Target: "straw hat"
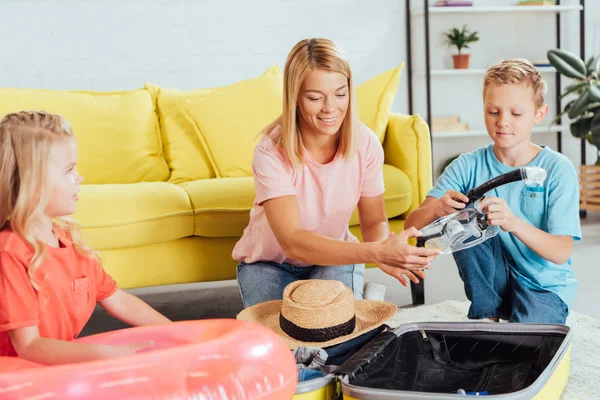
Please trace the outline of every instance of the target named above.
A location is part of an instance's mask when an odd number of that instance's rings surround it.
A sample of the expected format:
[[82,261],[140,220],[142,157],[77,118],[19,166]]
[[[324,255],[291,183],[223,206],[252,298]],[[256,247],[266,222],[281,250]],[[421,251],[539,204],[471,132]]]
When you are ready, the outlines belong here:
[[302,346],[328,347],[349,340],[380,326],[395,314],[397,308],[393,303],[370,300],[354,299],[352,290],[339,281],[333,280],[298,280],[288,285],[285,289],[283,295],[283,300],[272,300],[249,307],[237,315],[238,319],[262,324],[279,334],[292,349]]

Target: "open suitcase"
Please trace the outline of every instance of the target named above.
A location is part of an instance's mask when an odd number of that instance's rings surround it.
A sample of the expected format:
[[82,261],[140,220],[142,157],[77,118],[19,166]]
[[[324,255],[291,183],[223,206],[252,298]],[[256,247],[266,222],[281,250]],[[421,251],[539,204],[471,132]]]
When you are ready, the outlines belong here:
[[495,399],[536,400],[558,399],[565,387],[570,371],[571,330],[563,325],[479,323],[462,323],[418,323],[402,325],[394,331],[384,332],[368,343],[336,370],[334,377],[326,377],[299,383],[293,400],[322,400],[334,398],[349,400],[374,400],[462,398],[466,395],[491,397]]

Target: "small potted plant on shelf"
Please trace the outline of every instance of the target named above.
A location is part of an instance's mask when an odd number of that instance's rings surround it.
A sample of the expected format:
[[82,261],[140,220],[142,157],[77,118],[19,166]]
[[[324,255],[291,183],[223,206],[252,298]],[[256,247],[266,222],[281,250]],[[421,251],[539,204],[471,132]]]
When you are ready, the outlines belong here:
[[587,210],[600,210],[600,160],[600,56],[590,58],[586,62],[573,53],[562,49],[548,50],[548,59],[560,74],[573,79],[573,83],[565,88],[560,97],[572,96],[572,100],[568,102],[561,113],[553,121],[558,122],[566,114],[570,120],[570,131],[574,137],[584,139],[597,148],[598,157],[594,165],[582,165],[580,175],[581,197],[581,208],[583,217]]
[[461,53],[462,49],[469,48],[469,44],[479,41],[478,32],[468,30],[466,25],[463,25],[462,29],[454,27],[444,34],[447,40],[448,46],[457,46],[458,54],[453,55],[454,69],[467,69],[469,65],[469,61],[470,55]]

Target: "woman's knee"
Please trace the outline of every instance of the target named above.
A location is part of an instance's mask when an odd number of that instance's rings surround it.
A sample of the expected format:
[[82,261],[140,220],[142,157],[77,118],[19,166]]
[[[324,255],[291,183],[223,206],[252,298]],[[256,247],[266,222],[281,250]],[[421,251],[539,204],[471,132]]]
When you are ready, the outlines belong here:
[[333,266],[315,266],[310,276],[311,279],[337,280],[343,283],[352,290],[356,298],[362,298],[363,293],[365,264],[347,264],[349,265]]
[[267,301],[274,300],[281,300],[283,295],[283,291],[288,284],[296,280],[295,276],[283,267],[272,263],[257,262],[249,264],[240,263],[237,268],[237,280],[244,308]]

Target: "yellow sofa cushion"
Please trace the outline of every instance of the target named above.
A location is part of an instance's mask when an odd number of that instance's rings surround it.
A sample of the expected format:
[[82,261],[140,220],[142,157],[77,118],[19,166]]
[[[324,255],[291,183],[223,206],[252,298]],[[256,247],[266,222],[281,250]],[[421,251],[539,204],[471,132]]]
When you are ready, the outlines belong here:
[[0,115],[23,110],[41,110],[61,115],[71,123],[77,140],[79,155],[78,169],[87,183],[95,184],[112,183],[131,183],[145,181],[166,181],[169,177],[169,170],[162,152],[162,146],[157,115],[155,111],[155,101],[151,93],[144,89],[116,92],[55,91],[27,89],[0,89]]
[[[194,102],[199,101],[204,97],[222,91],[234,90],[237,85],[244,86],[255,79],[245,80],[232,85],[223,87],[189,90],[180,90],[168,89],[147,83],[146,88],[156,93],[158,111],[163,138],[165,155],[171,170],[170,182],[178,183],[200,179],[214,178],[216,174],[213,167],[214,161],[210,159],[202,138],[198,133],[196,124],[185,115],[181,104],[189,100]],[[273,66],[265,71],[262,76],[255,78],[259,80],[270,79],[282,80],[281,69],[277,66]],[[239,117],[227,106],[224,110],[219,110],[220,113],[227,112],[227,119],[235,119]],[[235,132],[219,131],[220,134],[229,134],[233,139]],[[261,98],[263,92],[256,92],[254,100]],[[266,121],[265,126],[271,121]]]
[[184,110],[184,114],[203,143],[217,177],[243,177],[252,175],[251,167],[254,148],[259,139],[259,133],[282,113],[282,78],[281,71],[276,67],[259,77],[240,82],[228,87],[180,100],[180,107]]
[[405,63],[401,63],[397,68],[391,69],[376,76],[366,81],[357,87],[356,92],[359,119],[366,125],[373,130],[381,142],[383,142],[394,99],[396,94],[400,79],[400,75]]
[[[178,185],[188,193],[191,200],[195,216],[194,234],[203,237],[240,237],[249,221],[249,214],[255,198],[254,182],[252,177],[241,177],[239,178],[224,178],[186,182]],[[407,210],[412,200],[412,193],[409,179],[402,171],[390,165],[384,165],[383,170],[386,189],[385,198],[386,215],[390,218],[400,215]],[[356,209],[350,221],[351,225],[358,224],[358,215]]]
[[89,246],[97,250],[127,248],[169,241],[193,235],[194,220],[190,199],[184,190],[176,185],[163,182],[150,182],[120,185],[111,184],[95,185],[81,185],[80,198],[74,218],[81,226],[84,239]]
[[242,177],[240,178],[222,178],[185,182],[178,185],[189,194],[195,215],[194,234],[198,236],[209,237],[240,237],[249,221],[249,214],[255,198],[254,181],[252,177]]
[[169,182],[176,183],[192,180],[214,178],[215,174],[200,139],[183,115],[183,111],[179,105],[179,99],[194,94],[198,94],[211,91],[213,89],[204,89],[184,91],[164,88],[146,82],[145,87],[157,95],[157,106],[160,124],[165,156],[171,171]]

